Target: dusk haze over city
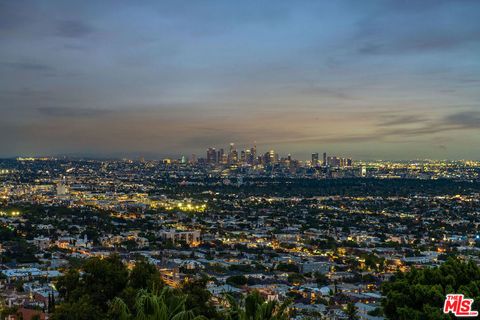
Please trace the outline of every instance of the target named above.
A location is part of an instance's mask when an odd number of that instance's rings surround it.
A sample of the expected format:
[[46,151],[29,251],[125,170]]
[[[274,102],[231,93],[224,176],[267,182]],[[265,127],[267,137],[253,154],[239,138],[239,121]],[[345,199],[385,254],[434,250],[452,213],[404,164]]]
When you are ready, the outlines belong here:
[[0,0],[0,320],[448,320],[480,317],[480,0],[247,0],[241,1],[219,0]]
[[475,1],[234,1],[27,1],[1,1],[0,8],[0,144],[2,157],[65,155],[100,157],[139,157],[156,158],[203,152],[210,145],[225,145],[232,142],[245,147],[253,143],[304,159],[320,147],[335,153],[345,153],[360,159],[479,159],[480,97],[480,3]]

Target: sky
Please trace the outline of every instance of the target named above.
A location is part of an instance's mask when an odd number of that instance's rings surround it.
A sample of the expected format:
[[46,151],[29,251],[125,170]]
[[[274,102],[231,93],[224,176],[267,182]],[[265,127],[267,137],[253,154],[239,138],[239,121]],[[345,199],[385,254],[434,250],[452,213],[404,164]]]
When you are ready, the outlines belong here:
[[195,154],[202,157],[208,147],[225,147],[232,141],[240,148],[256,142],[258,150],[274,149],[281,154],[290,153],[300,159],[307,159],[312,152],[324,152],[361,159],[480,159],[480,1],[405,0],[293,1],[272,0],[212,1],[140,1],[0,0],[0,157],[58,155],[101,157],[135,157],[156,158]]

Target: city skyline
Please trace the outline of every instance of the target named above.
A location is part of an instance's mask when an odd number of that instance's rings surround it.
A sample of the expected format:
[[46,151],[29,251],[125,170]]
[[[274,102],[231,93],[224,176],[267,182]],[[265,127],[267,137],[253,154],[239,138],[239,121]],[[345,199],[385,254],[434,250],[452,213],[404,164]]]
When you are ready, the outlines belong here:
[[[144,152],[132,153],[120,152],[115,154],[105,155],[83,153],[57,154],[35,154],[0,157],[0,160],[11,160],[15,159],[20,160],[24,159],[28,160],[43,159],[98,160],[123,160],[134,161],[138,160],[145,161],[176,161],[181,162],[184,160],[190,163],[193,158],[195,163],[199,160],[205,163],[209,163],[209,152],[214,150],[217,158],[213,163],[224,164],[232,164],[228,160],[218,161],[219,153],[223,153],[224,157],[228,157],[230,146],[233,146],[238,162],[246,162],[241,159],[242,153],[248,153],[255,149],[257,158],[262,157],[273,152],[277,160],[286,160],[290,159],[304,163],[313,161],[313,157],[318,157],[318,163],[321,164],[325,163],[325,157],[334,157],[340,159],[354,160],[350,152],[342,153],[337,153],[325,150],[320,147],[314,150],[297,153],[292,153],[287,150],[281,151],[274,149],[267,145],[261,145],[257,146],[257,143],[237,145],[236,143],[231,142],[224,145],[211,145],[190,154],[177,150],[170,153],[159,154],[152,152]],[[418,161],[422,162],[435,161],[450,161],[454,162],[459,161],[479,161],[475,159],[463,158],[411,158],[382,158],[373,156],[369,158],[354,157],[356,161],[367,162],[375,161],[410,162]]]
[[202,155],[210,145],[227,145],[232,141],[241,146],[251,145],[255,140],[262,149],[273,149],[282,154],[290,153],[300,159],[309,159],[312,152],[346,155],[355,159],[480,159],[480,110],[478,85],[480,81],[480,26],[478,1],[438,1],[404,2],[397,1],[273,2],[142,2],[85,1],[76,3],[57,1],[11,1],[0,4],[0,158],[22,156],[45,156],[134,157],[157,158],[195,154]]

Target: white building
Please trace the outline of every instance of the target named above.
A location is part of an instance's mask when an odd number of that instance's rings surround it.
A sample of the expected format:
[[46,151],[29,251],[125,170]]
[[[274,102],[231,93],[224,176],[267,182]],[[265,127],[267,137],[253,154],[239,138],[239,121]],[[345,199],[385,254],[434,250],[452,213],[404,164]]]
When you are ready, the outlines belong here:
[[190,245],[197,245],[200,243],[201,239],[201,233],[199,230],[187,231],[182,231],[176,230],[170,229],[172,230],[166,230],[160,231],[159,236],[164,240],[170,240],[174,243],[178,242],[179,241],[183,241]]

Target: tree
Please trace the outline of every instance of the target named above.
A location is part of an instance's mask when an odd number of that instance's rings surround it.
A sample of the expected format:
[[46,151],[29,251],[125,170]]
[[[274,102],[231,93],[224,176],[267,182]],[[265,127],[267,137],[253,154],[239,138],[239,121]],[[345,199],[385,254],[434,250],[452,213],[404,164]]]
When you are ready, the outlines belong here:
[[74,297],[71,296],[74,295],[74,291],[78,288],[79,288],[80,282],[80,276],[78,271],[73,269],[69,269],[65,274],[65,275],[58,279],[57,286],[60,296],[67,300],[67,301]]
[[355,305],[351,302],[349,302],[346,307],[345,312],[348,317],[349,320],[354,320],[359,319],[359,318],[357,314],[357,309]]
[[117,255],[112,255],[104,259],[94,258],[88,260],[83,268],[84,272],[82,279],[82,283],[83,291],[90,296],[95,303],[100,306],[103,310],[107,310],[107,302],[113,298],[126,287],[128,279],[128,270]]
[[57,306],[55,311],[51,319],[54,320],[84,320],[101,319],[105,319],[105,315],[99,307],[93,303],[88,296],[82,296],[78,301],[70,302],[66,302],[61,304]]
[[135,289],[158,289],[164,286],[163,281],[159,272],[155,266],[142,259],[142,260],[137,261],[129,276],[129,280],[128,285]]
[[291,272],[295,272],[298,273],[299,271],[299,267],[296,265],[292,263],[279,263],[276,269],[279,271]]
[[385,298],[382,303],[385,314],[389,319],[397,320],[404,319],[450,319],[450,316],[442,314],[442,309],[446,294],[453,293],[460,293],[469,298],[474,299],[473,309],[478,311],[478,301],[480,298],[480,268],[472,261],[468,262],[464,262],[454,259],[450,259],[439,267],[422,269],[413,269],[405,273],[399,273],[392,279],[382,285],[382,291]]
[[246,285],[248,281],[246,277],[242,275],[233,275],[235,276],[231,276],[226,279],[226,283],[231,285],[234,286],[241,286]]
[[110,304],[109,317],[113,319],[124,320],[155,320],[159,319],[170,320],[196,320],[207,319],[202,316],[195,316],[192,310],[187,310],[185,304],[186,299],[185,295],[174,292],[174,290],[167,287],[164,287],[159,294],[152,293],[145,290],[140,290],[136,298],[135,304],[136,308],[136,312],[132,314],[125,303],[118,297],[114,298]]
[[301,284],[305,283],[305,277],[302,275],[297,273],[293,273],[289,275],[287,279],[289,283],[294,284]]
[[[71,269],[62,277],[58,281],[57,285],[60,295],[64,298],[64,302],[55,307],[54,316],[53,318],[62,320],[104,319],[104,315],[108,308],[108,302],[117,296],[125,289],[128,279],[128,271],[118,256],[113,255],[104,259],[96,258],[88,259],[83,266],[83,273],[81,277],[79,271]],[[70,310],[75,310],[81,313],[82,308],[85,308],[88,317],[76,314]],[[72,315],[68,316],[71,311]]]
[[201,315],[211,319],[217,318],[218,316],[217,312],[211,301],[211,293],[206,288],[207,278],[202,278],[198,279],[194,279],[183,282],[181,289],[182,293],[186,295],[186,300],[185,302],[186,308],[193,311],[195,315]]
[[53,313],[55,310],[55,297],[53,293],[49,293],[48,298],[48,310],[47,308],[48,313]]
[[328,278],[323,274],[319,272],[316,272],[314,273],[315,281],[319,287],[324,286],[328,284]]
[[289,319],[289,314],[288,309],[291,303],[291,300],[287,300],[281,304],[275,300],[267,301],[262,297],[258,291],[254,291],[245,297],[243,301],[243,307],[239,304],[230,296],[226,294],[226,298],[230,306],[225,316],[226,320],[285,320]]

